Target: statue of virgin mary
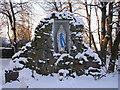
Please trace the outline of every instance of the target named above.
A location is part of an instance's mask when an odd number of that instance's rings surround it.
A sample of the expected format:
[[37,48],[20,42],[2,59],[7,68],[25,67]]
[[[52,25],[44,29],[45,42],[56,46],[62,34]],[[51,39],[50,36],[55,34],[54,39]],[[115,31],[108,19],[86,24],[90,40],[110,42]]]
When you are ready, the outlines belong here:
[[65,51],[66,45],[66,33],[62,25],[61,24],[57,34],[57,39],[58,47],[58,51],[61,52]]

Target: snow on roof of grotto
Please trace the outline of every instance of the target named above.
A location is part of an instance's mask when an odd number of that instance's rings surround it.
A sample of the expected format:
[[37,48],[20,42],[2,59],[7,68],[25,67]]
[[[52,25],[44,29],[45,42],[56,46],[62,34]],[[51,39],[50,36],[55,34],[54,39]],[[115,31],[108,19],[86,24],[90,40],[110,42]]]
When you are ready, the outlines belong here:
[[[66,20],[70,20],[70,23],[74,25],[74,26],[77,25],[83,25],[84,24],[82,18],[78,17],[80,16],[76,16],[72,13],[68,12],[57,12],[55,11],[53,12],[45,18],[39,21],[41,22],[38,24],[43,24],[43,22],[49,23],[53,23],[54,21],[52,17],[53,17],[54,14],[55,18],[57,18],[59,20],[63,20],[61,19]],[[45,28],[44,24],[43,27],[44,28]]]

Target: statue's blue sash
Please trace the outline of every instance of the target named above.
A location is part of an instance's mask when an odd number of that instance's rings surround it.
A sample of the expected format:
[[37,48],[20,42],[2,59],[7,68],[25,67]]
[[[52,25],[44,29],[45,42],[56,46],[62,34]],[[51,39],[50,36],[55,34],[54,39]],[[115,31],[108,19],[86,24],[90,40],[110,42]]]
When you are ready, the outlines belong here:
[[60,42],[61,48],[64,48],[66,45],[66,43],[62,33],[60,35]]

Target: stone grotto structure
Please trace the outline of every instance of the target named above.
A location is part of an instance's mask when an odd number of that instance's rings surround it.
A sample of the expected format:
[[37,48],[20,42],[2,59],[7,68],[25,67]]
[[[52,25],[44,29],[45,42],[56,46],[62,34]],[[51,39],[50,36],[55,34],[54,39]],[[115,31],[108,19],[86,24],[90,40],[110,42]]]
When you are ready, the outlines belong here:
[[97,77],[101,76],[102,72],[102,64],[100,59],[96,53],[94,53],[92,49],[85,44],[82,40],[82,32],[84,27],[83,26],[84,24],[81,18],[78,17],[71,13],[67,12],[53,12],[52,14],[40,21],[39,25],[36,28],[35,32],[35,36],[32,42],[27,43],[26,46],[22,47],[23,48],[12,57],[14,64],[14,70],[20,70],[24,68],[28,68],[32,70],[37,72],[38,74],[47,75],[51,75],[54,73],[58,73],[61,69],[69,71],[69,72],[68,76],[72,76],[74,74],[78,75],[76,76],[85,75],[92,75],[93,77]]

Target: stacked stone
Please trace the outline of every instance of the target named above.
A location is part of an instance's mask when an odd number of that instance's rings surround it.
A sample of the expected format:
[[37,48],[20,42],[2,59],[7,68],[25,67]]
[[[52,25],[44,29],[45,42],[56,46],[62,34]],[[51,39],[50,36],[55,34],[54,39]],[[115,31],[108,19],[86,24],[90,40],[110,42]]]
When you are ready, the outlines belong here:
[[[91,75],[95,77],[98,76],[98,77],[101,76],[102,70],[101,61],[97,54],[92,51],[83,41],[82,43],[82,37],[83,23],[80,23],[83,21],[76,21],[78,20],[78,16],[77,19],[73,14],[64,12],[57,13],[59,12],[54,12],[48,17],[41,20],[35,31],[35,36],[32,42],[31,41],[31,46],[26,46],[21,50],[22,52],[13,56],[13,60],[15,64],[20,57],[25,57],[27,58],[27,62],[25,63],[21,61],[18,63],[23,64],[23,67],[17,68],[18,69],[29,68],[36,71],[38,73],[44,75],[48,75],[54,73],[59,73],[57,72],[61,69],[64,69],[69,71],[69,75],[67,75],[73,77],[73,73],[75,73],[79,76],[84,74],[87,75]],[[66,52],[60,53],[56,53],[54,52],[53,39],[52,25],[54,21],[55,20],[69,20],[70,22],[71,40],[71,48],[69,53],[64,53]]]

